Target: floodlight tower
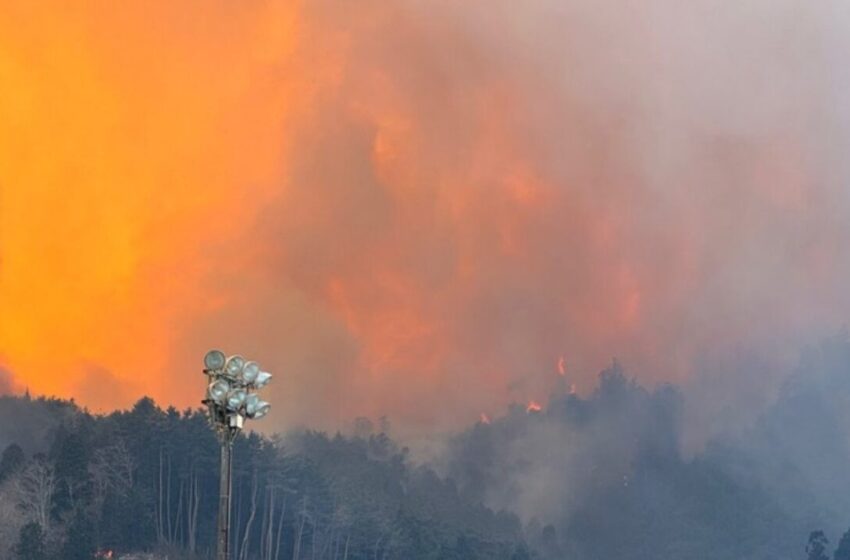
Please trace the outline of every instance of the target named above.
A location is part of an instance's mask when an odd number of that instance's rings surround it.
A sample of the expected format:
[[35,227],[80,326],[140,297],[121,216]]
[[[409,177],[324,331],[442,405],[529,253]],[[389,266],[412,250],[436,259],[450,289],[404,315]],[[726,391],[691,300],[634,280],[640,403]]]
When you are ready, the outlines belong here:
[[232,444],[242,427],[245,419],[260,419],[270,411],[270,403],[261,400],[255,391],[267,385],[271,379],[271,374],[262,371],[256,362],[248,361],[238,355],[227,357],[220,350],[210,350],[204,357],[204,373],[208,378],[206,397],[202,402],[207,406],[209,421],[216,432],[221,445],[220,474],[220,487],[217,538],[217,560],[229,560],[230,504],[232,485]]

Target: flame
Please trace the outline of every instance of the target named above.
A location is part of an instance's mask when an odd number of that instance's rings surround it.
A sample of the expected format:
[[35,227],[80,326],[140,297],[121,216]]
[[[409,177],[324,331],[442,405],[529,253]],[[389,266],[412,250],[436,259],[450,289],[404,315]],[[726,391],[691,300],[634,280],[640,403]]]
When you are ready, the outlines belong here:
[[488,425],[491,423],[491,419],[489,417],[486,413],[481,413],[479,419],[480,423]]
[[543,410],[543,406],[537,402],[533,400],[531,400],[528,404],[526,409],[528,413],[537,413],[542,411]]
[[[616,353],[636,375],[687,376],[696,357],[776,340],[777,334],[806,332],[850,313],[844,261],[843,191],[832,192],[807,154],[842,152],[819,149],[821,138],[800,123],[821,122],[828,100],[779,97],[759,114],[758,126],[736,120],[746,107],[713,109],[691,67],[726,68],[728,56],[699,66],[675,57],[658,75],[656,46],[674,38],[617,33],[617,48],[608,48],[610,24],[564,34],[564,24],[531,7],[519,18],[501,16],[483,3],[442,3],[440,17],[420,17],[418,5],[371,0],[338,6],[324,2],[152,2],[84,3],[74,9],[49,1],[9,3],[0,19],[0,369],[11,371],[19,388],[69,397],[94,408],[124,406],[143,393],[179,407],[198,404],[198,360],[211,345],[248,354],[277,375],[273,390],[281,420],[326,422],[386,413],[402,422],[425,424],[502,405],[548,391],[553,355],[570,355],[570,372],[596,372]],[[563,36],[574,55],[558,61],[569,81],[545,80]],[[498,35],[465,23],[495,20]],[[709,72],[710,83],[743,83]],[[630,72],[621,72],[623,51],[630,52]],[[658,79],[674,87],[658,99]],[[667,25],[638,26],[666,34]],[[794,303],[776,311],[776,298]],[[541,372],[520,380],[517,371]],[[540,26],[529,44],[527,29]]]

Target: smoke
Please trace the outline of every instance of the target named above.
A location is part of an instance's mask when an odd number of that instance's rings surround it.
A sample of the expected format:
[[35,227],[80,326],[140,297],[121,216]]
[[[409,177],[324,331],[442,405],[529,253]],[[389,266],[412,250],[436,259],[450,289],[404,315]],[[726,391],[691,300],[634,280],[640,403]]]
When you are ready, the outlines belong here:
[[[79,381],[74,390],[75,399],[84,403],[122,403],[131,402],[138,399],[141,393],[131,381],[120,379],[111,372],[93,365]],[[106,404],[101,404],[99,411],[109,410]]]
[[12,375],[10,371],[0,365],[0,396],[3,396],[12,394],[14,388]]
[[477,424],[452,438],[441,454],[436,455],[436,464],[467,497],[495,509],[516,512],[525,523],[527,535],[544,558],[677,558],[684,557],[755,558],[781,557],[796,548],[813,527],[823,528],[833,539],[845,533],[850,512],[850,495],[842,482],[850,456],[848,402],[850,398],[850,343],[846,331],[806,350],[793,375],[782,385],[774,402],[762,409],[752,426],[713,437],[702,450],[687,458],[682,451],[683,416],[687,411],[679,389],[667,384],[648,390],[627,377],[616,363],[602,373],[597,387],[587,398],[556,393],[541,411],[529,411],[517,406],[504,415]]
[[[114,372],[118,381],[180,406],[198,402],[198,361],[209,345],[250,355],[278,374],[271,389],[276,425],[304,422],[331,427],[357,415],[387,415],[407,431],[443,429],[501,410],[510,401],[544,400],[558,378],[558,358],[564,357],[565,377],[586,395],[594,386],[595,373],[615,355],[643,382],[678,381],[684,388],[693,446],[728,426],[714,424],[729,407],[751,420],[743,395],[769,395],[792,366],[798,347],[837,329],[848,317],[848,170],[843,155],[848,146],[847,8],[841,3],[755,2],[736,4],[658,0],[631,5],[593,2],[366,2],[348,5],[326,2],[159,6],[137,3],[63,11],[18,6],[1,25],[0,74],[9,91],[0,102],[0,115],[9,125],[0,132],[0,344],[22,382],[41,392],[77,394],[92,367]],[[131,391],[87,393],[87,405],[128,405]]]
[[72,403],[46,399],[33,399],[7,395],[0,395],[0,453],[12,444],[17,444],[29,455],[47,452],[57,428],[63,424],[71,421],[80,410]]
[[656,455],[671,461],[679,460],[679,432],[681,425],[681,395],[669,385],[651,393],[626,377],[619,365],[615,364],[600,375],[600,384],[586,401],[574,395],[555,395],[542,411],[528,411],[522,407],[514,407],[508,414],[489,423],[479,423],[453,439],[441,459],[446,463],[442,468],[472,498],[498,510],[514,510],[527,522],[536,518],[548,522],[569,517],[593,498],[600,488],[626,485],[634,474],[636,464]]

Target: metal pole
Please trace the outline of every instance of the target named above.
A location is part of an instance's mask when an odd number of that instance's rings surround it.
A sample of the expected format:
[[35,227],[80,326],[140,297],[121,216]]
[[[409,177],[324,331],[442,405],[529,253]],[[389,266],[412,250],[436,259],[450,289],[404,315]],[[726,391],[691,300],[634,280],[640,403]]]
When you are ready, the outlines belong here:
[[220,494],[218,518],[217,560],[229,560],[229,555],[230,505],[230,500],[232,485],[232,439],[230,429],[225,427],[221,436],[220,484]]
[[221,351],[211,350],[204,357],[204,373],[208,378],[207,397],[201,402],[208,407],[208,417],[211,425],[217,434],[221,445],[220,454],[219,509],[217,523],[216,548],[216,560],[230,560],[230,522],[232,487],[232,445],[242,428],[246,418],[255,419],[262,418],[269,410],[269,403],[259,400],[254,391],[268,384],[272,375],[266,372],[261,372],[256,362],[246,362],[241,356],[235,355],[227,359]]

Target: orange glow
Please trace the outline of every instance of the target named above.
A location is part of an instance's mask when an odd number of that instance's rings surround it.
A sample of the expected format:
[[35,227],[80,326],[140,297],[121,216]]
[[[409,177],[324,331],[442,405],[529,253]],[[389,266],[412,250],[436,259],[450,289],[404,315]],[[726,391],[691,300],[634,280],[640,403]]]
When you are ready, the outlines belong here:
[[490,425],[491,421],[488,415],[484,413],[481,413],[479,419],[480,423]]
[[5,6],[0,30],[0,168],[0,344],[3,360],[16,375],[18,384],[36,392],[75,396],[90,406],[126,405],[144,392],[185,405],[196,399],[167,397],[165,375],[176,334],[188,321],[217,309],[219,296],[207,284],[219,254],[274,192],[269,186],[282,168],[278,159],[290,96],[285,87],[268,92],[262,77],[293,49],[293,10],[256,4],[251,9],[218,7],[221,13],[198,19],[196,15],[214,9],[202,1],[163,5],[152,11],[148,2],[129,1],[119,11],[104,3],[102,9],[68,10],[40,2]]
[[542,411],[543,410],[543,406],[537,402],[533,400],[528,403],[526,410],[529,413],[537,413]]
[[494,410],[567,385],[552,375],[553,363],[585,389],[614,355],[641,381],[685,379],[705,355],[732,355],[745,345],[786,360],[792,336],[843,323],[849,314],[844,193],[832,172],[819,176],[814,161],[842,150],[817,144],[829,135],[805,127],[829,121],[821,99],[799,104],[795,88],[771,88],[779,98],[761,106],[755,123],[745,122],[748,110],[704,107],[714,84],[739,84],[738,74],[705,77],[692,68],[726,68],[728,53],[695,65],[675,48],[660,68],[654,33],[667,33],[668,25],[630,26],[612,42],[607,9],[588,27],[581,12],[555,22],[540,6],[514,18],[515,3],[446,3],[255,1],[125,2],[11,2],[0,17],[0,366],[12,372],[16,389],[72,397],[96,410],[129,405],[143,393],[180,408],[199,404],[201,357],[210,346],[248,355],[276,375],[270,389],[275,424],[306,422],[335,427],[359,415],[389,415],[397,426],[457,425],[476,410]]

